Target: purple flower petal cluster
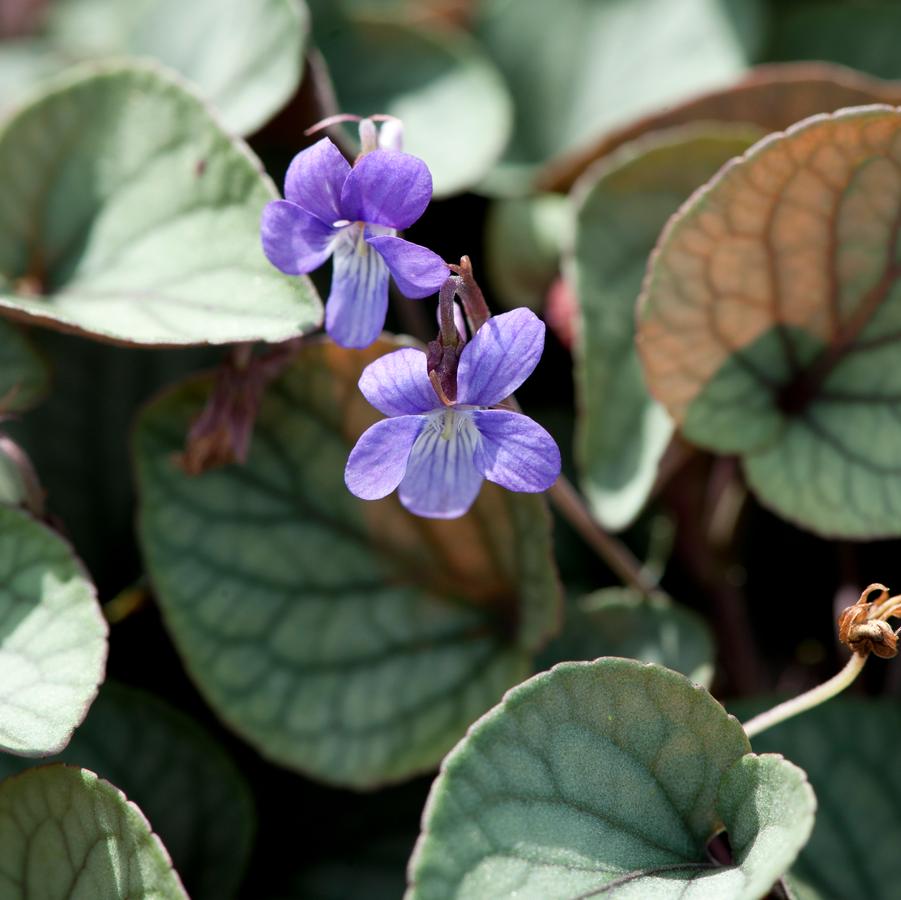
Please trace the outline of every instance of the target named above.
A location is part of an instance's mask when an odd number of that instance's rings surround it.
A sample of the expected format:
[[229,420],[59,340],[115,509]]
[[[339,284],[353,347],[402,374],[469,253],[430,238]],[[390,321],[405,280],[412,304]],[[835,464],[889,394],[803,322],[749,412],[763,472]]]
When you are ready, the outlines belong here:
[[366,367],[358,384],[370,404],[390,418],[374,424],[360,438],[347,461],[345,480],[350,492],[363,499],[381,499],[398,488],[401,503],[414,514],[434,518],[453,518],[463,515],[474,501],[485,478],[516,492],[539,492],[548,489],[560,474],[560,453],[555,441],[542,427],[520,412],[491,408],[515,391],[533,371],[543,352],[545,326],[529,309],[518,309],[487,320],[463,350],[458,364],[456,401],[449,405],[442,404],[429,379],[426,353],[414,348],[402,349],[383,356]]
[[329,138],[324,138],[295,157],[286,174],[285,199],[271,202],[264,209],[261,226],[263,249],[270,262],[286,274],[307,274],[333,257],[332,287],[326,304],[326,330],[336,343],[353,348],[369,346],[378,336],[386,318],[389,272],[404,295],[416,299],[434,294],[449,275],[448,266],[432,251],[397,237],[396,232],[410,226],[423,214],[432,196],[432,178],[424,161],[396,150],[380,149],[364,154],[352,168]]

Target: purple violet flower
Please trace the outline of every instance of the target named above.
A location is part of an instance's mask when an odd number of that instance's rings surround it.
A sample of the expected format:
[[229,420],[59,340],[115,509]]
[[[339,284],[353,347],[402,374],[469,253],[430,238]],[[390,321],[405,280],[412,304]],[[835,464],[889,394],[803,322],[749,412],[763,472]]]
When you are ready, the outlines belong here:
[[463,515],[473,503],[485,478],[516,492],[539,492],[548,489],[560,474],[560,451],[550,434],[523,413],[491,408],[515,391],[533,371],[543,352],[545,326],[530,310],[522,308],[489,319],[463,349],[458,365],[456,402],[444,406],[428,377],[426,353],[412,347],[389,353],[365,367],[359,382],[360,391],[375,408],[390,417],[371,426],[360,438],[347,460],[345,483],[355,496],[369,500],[384,498],[398,487],[401,504],[417,515],[434,518],[453,518]]
[[425,163],[412,155],[382,148],[365,154],[352,168],[328,137],[295,155],[285,178],[285,199],[267,203],[262,216],[261,233],[264,252],[272,264],[287,274],[307,274],[333,256],[332,286],[326,305],[326,330],[336,343],[353,348],[367,347],[379,336],[386,316],[389,272],[404,295],[419,299],[435,293],[450,273],[446,264],[432,251],[397,237],[396,232],[410,226],[422,215],[432,196],[432,178]]

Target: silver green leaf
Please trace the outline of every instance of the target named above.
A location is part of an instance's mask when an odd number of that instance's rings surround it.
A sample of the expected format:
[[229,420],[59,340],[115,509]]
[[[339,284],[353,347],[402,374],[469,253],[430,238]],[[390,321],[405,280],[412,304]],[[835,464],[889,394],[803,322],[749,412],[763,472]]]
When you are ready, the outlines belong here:
[[82,722],[104,676],[107,650],[107,626],[98,603],[94,586],[69,546],[62,538],[21,510],[0,505],[0,750],[24,756],[46,756],[56,753],[67,744],[74,729]]
[[170,345],[284,340],[318,327],[322,306],[309,279],[282,275],[264,258],[259,239],[259,216],[266,203],[278,194],[245,144],[227,135],[200,101],[170,75],[149,64],[108,63],[89,66],[68,73],[8,120],[0,132],[0,170],[9,174],[0,204],[0,310],[13,317],[120,343]]
[[[563,663],[511,690],[501,704],[481,719],[445,760],[426,807],[422,832],[410,865],[409,900],[435,900],[511,896],[532,900],[566,900],[612,894],[616,897],[707,900],[758,900],[785,871],[806,841],[813,823],[815,800],[803,772],[778,756],[753,757],[742,728],[707,692],[671,670],[610,657],[590,663]],[[735,855],[733,865],[719,866],[707,859],[705,845],[725,826]]]
[[152,832],[144,815],[120,790],[87,770],[60,765],[35,768],[0,782],[0,895],[6,900],[101,900],[189,900],[161,842]]

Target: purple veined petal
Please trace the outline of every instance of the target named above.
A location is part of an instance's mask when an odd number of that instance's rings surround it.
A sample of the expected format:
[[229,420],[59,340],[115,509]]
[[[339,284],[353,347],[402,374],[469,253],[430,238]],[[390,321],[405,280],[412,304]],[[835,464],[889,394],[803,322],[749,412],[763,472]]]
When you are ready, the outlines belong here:
[[323,264],[333,252],[333,245],[339,230],[324,224],[317,218],[292,202],[278,199],[267,204],[263,211],[261,219],[261,239],[264,252],[268,260],[283,273],[295,275],[309,273]]
[[340,211],[340,200],[343,187],[351,170],[350,165],[329,138],[323,138],[315,144],[297,154],[289,166],[285,180],[285,197],[303,208],[329,226],[343,218]]
[[408,510],[423,517],[446,519],[459,517],[469,509],[479,492],[483,479],[474,462],[479,436],[469,413],[447,409],[429,416],[410,453],[406,472],[399,486],[399,499]]
[[536,315],[526,308],[520,308],[488,319],[478,330],[462,351],[457,372],[457,403],[489,407],[495,405],[515,391],[531,374],[541,357],[544,345],[545,325]]
[[481,437],[475,452],[475,465],[485,478],[512,491],[523,492],[540,492],[548,489],[560,475],[561,461],[559,448],[549,433],[526,415],[505,410],[475,410],[470,413]]
[[332,283],[326,306],[326,331],[336,343],[349,348],[367,347],[377,339],[383,327],[387,309],[389,272],[384,260],[363,238],[363,230],[356,225],[344,229],[334,246]]
[[384,498],[396,488],[404,477],[412,448],[427,420],[424,416],[402,416],[383,420],[374,424],[362,434],[349,456],[345,470],[345,482],[350,492],[361,499],[372,500]]
[[359,381],[359,388],[369,403],[385,415],[394,416],[425,413],[440,408],[441,404],[428,377],[427,356],[423,351],[413,348],[404,348],[385,355],[371,363],[364,369]]
[[407,228],[420,217],[428,205],[432,192],[432,179],[426,164],[416,157],[397,151],[379,149],[366,154],[358,161],[349,174],[342,190],[340,206],[343,218],[386,226],[399,230]]
[[450,275],[450,270],[441,258],[431,250],[394,236],[372,236],[365,239],[381,254],[401,292],[408,298],[419,299],[437,292]]

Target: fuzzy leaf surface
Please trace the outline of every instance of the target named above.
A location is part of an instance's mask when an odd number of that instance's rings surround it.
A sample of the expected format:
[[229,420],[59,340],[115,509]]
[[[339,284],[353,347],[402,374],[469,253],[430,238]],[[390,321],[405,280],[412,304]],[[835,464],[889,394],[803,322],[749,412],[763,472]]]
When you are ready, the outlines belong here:
[[259,236],[259,216],[266,203],[278,194],[245,144],[225,133],[202,103],[169,74],[147,63],[98,63],[68,72],[8,120],[0,131],[0,169],[9,175],[0,206],[0,311],[13,317],[114,342],[147,345],[220,344],[251,340],[280,341],[316,328],[322,319],[321,302],[308,279],[283,276],[264,259]]
[[53,900],[189,900],[164,847],[139,809],[117,788],[87,770],[60,765],[35,768],[0,782],[0,895],[11,900],[33,897]]
[[[741,726],[705,691],[673,671],[609,657],[590,663],[564,663],[511,690],[500,704],[478,722],[443,763],[426,808],[422,834],[410,864],[410,900],[504,896],[553,900],[611,893],[618,897],[758,900],[790,865],[811,832],[815,801],[802,771],[776,755],[753,757]],[[704,847],[723,824],[730,835],[736,864],[720,868],[708,862]]]
[[95,588],[69,545],[55,533],[19,509],[0,505],[0,750],[20,755],[42,757],[56,753],[68,743],[74,729],[82,722],[104,676],[107,651],[107,626],[96,597]]

